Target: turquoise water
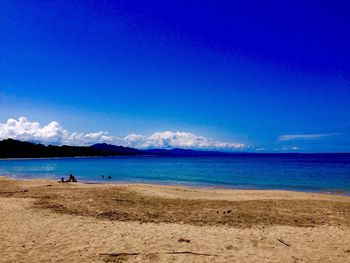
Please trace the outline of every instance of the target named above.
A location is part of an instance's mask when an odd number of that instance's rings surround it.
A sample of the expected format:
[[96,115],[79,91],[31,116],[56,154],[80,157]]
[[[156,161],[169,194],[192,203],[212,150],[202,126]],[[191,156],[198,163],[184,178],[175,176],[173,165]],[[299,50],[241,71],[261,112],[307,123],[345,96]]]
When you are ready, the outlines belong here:
[[[326,191],[350,194],[350,154],[334,154],[314,155],[245,155],[222,157],[124,157],[71,158],[52,159],[8,160],[0,160],[0,175],[10,175],[16,178],[41,178],[58,179],[62,177],[66,177],[71,173],[81,181],[90,182],[136,182],[141,183],[172,184],[206,187],[238,188],[247,189],[279,189],[309,191]],[[108,179],[109,175],[113,179]]]

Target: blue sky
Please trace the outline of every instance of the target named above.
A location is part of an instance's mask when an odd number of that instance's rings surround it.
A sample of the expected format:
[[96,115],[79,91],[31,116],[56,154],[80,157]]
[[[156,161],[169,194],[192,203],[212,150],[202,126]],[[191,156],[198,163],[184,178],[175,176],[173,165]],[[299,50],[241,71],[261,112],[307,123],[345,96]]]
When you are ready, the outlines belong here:
[[24,116],[31,122],[39,122],[42,127],[54,120],[69,132],[90,133],[107,130],[109,135],[122,137],[131,134],[150,136],[156,132],[171,131],[185,132],[222,142],[245,144],[243,150],[321,152],[350,151],[350,16],[350,3],[346,1],[271,1],[18,1],[4,0],[0,12],[0,121],[4,128],[8,119]]

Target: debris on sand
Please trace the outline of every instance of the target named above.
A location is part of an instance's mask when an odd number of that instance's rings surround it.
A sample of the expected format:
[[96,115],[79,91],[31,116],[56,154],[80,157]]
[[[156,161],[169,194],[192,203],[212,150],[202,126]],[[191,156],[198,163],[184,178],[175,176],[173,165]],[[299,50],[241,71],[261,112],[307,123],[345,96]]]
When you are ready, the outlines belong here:
[[179,241],[177,242],[183,242],[190,243],[190,240],[189,239],[181,238],[177,240]]
[[[188,251],[173,251],[171,252],[158,252],[148,253],[151,254],[158,255],[162,254],[175,255],[183,254],[199,256],[218,256],[220,255],[216,254],[200,253]],[[120,252],[118,253],[100,253],[101,256],[109,256],[113,257],[128,256],[136,256],[141,254],[140,252],[136,252],[128,253]]]
[[290,245],[291,247],[291,245],[287,243],[283,240],[281,239],[277,239],[279,242],[289,247]]

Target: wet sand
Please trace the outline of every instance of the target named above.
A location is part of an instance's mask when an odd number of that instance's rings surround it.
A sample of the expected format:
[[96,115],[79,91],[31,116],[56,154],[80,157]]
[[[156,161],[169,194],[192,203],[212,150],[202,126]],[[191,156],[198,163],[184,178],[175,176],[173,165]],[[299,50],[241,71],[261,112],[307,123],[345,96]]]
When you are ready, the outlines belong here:
[[0,262],[243,262],[350,262],[350,197],[326,194],[277,191],[197,189],[169,186],[132,184],[128,185],[65,183],[47,180],[15,180],[0,176]]

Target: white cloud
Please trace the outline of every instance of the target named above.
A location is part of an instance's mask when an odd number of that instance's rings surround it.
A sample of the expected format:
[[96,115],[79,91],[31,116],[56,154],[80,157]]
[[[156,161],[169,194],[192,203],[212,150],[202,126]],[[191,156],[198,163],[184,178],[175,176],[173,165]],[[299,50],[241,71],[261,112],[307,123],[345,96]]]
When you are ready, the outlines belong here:
[[288,147],[283,147],[278,150],[282,151],[297,151],[301,149],[297,146],[286,146]]
[[307,140],[320,139],[326,137],[332,136],[334,135],[338,135],[341,133],[324,133],[322,134],[301,134],[283,135],[279,136],[279,140],[282,141],[303,140]]
[[20,117],[18,121],[14,119],[10,119],[5,123],[0,123],[0,139],[10,138],[22,140],[40,141],[46,143],[46,142],[59,143],[62,139],[68,135],[68,132],[61,127],[58,122],[54,121],[43,127],[40,127],[40,124],[37,122],[32,122],[28,121],[26,117]]
[[282,147],[277,147],[272,149],[272,152],[293,152],[302,150],[303,149],[298,146],[284,146]]
[[21,117],[17,120],[13,119],[8,119],[7,123],[0,123],[0,139],[12,138],[18,140],[38,142],[46,144],[57,144],[80,145],[86,145],[91,143],[104,142],[112,141],[112,137],[109,137],[106,132],[86,133],[71,133],[67,130],[62,127],[57,121],[53,121],[46,125],[41,127],[38,122],[32,122],[28,121],[26,117]]
[[178,132],[167,131],[163,132],[156,132],[149,136],[145,136],[134,134],[129,135],[121,139],[129,146],[137,148],[191,148],[222,149],[241,149],[245,147],[245,144],[218,141],[208,138],[202,136],[198,136],[192,133],[186,132]]
[[174,132],[170,131],[160,132],[155,132],[149,136],[145,136],[136,134],[131,134],[124,137],[110,136],[107,132],[103,131],[92,133],[80,133],[74,132],[72,133],[62,127],[58,122],[54,121],[51,122],[45,126],[41,126],[38,122],[30,122],[24,117],[20,117],[18,120],[10,119],[5,123],[0,123],[0,140],[10,138],[20,140],[38,142],[46,144],[55,144],[59,145],[63,144],[72,145],[90,145],[96,143],[107,143],[138,148],[184,148],[207,149],[240,149],[245,148],[245,145],[240,143],[225,142],[212,139],[186,132]]

